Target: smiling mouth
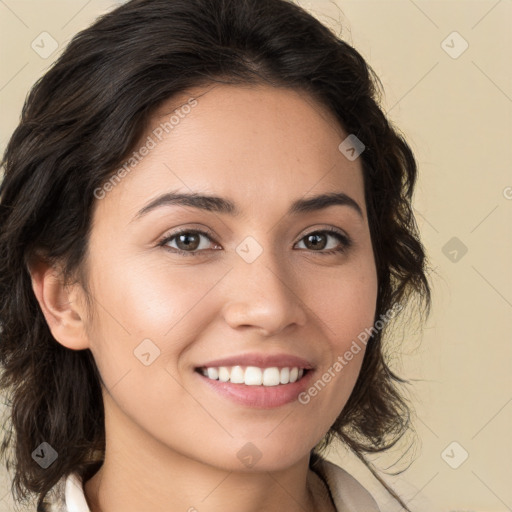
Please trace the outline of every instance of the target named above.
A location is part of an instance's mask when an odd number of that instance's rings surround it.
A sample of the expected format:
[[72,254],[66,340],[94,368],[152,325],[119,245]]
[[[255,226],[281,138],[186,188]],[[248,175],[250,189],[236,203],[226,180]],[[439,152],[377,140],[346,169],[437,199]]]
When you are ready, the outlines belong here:
[[222,366],[218,367],[202,367],[195,369],[201,374],[211,380],[216,380],[222,382],[228,382],[234,384],[243,384],[249,386],[266,386],[266,387],[290,384],[301,380],[309,370],[301,367],[272,367],[262,368],[254,366]]

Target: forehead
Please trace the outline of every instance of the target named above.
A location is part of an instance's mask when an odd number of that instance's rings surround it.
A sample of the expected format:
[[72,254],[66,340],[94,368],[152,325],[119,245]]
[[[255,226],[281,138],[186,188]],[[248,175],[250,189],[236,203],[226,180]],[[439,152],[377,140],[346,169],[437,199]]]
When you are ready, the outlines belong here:
[[190,90],[165,102],[154,114],[135,152],[146,146],[151,148],[130,170],[101,203],[100,208],[110,207],[131,217],[149,200],[167,191],[202,192],[233,199],[244,215],[261,211],[270,211],[270,202],[277,213],[300,197],[328,192],[341,192],[349,194],[364,208],[364,197],[362,171],[359,159],[350,162],[337,148],[347,135],[332,113],[305,92],[268,86],[215,85]]

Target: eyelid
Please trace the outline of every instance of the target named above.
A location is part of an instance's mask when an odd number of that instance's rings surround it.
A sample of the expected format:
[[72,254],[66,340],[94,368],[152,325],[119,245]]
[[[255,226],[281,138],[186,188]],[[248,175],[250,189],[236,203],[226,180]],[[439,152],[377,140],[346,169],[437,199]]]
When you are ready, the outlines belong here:
[[303,231],[297,240],[298,241],[302,240],[305,236],[316,233],[320,232],[324,232],[337,234],[343,237],[349,241],[352,239],[349,236],[345,231],[338,228],[332,226],[328,226],[312,227],[310,226]]
[[184,227],[182,226],[166,231],[160,238],[160,241],[172,237],[176,236],[184,232],[188,233],[191,232],[195,232],[202,233],[209,236],[210,238],[215,239],[216,235],[212,230],[204,225],[201,224],[197,225],[188,225]]

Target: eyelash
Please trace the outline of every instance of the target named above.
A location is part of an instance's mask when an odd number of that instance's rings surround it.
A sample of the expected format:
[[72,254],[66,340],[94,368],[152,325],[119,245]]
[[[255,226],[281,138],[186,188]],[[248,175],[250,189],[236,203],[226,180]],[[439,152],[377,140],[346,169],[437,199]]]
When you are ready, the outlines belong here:
[[[172,248],[165,245],[182,234],[196,234],[203,235],[210,239],[211,242],[218,243],[214,240],[212,232],[190,229],[184,229],[168,235],[157,244],[170,252],[186,256],[197,256],[204,252],[204,250],[186,251],[172,247]],[[321,233],[327,233],[336,238],[341,243],[341,247],[335,249],[319,251],[310,251],[323,255],[331,255],[346,252],[352,245],[351,239],[337,230],[332,228],[313,231],[303,236],[299,241],[301,241],[308,236]]]

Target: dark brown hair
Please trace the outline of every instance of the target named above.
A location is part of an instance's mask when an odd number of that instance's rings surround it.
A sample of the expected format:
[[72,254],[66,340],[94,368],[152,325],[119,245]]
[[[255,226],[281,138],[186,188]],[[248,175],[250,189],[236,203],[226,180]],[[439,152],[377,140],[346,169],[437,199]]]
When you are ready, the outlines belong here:
[[[363,168],[366,204],[379,282],[376,320],[396,305],[420,301],[428,315],[431,302],[424,249],[420,241],[411,203],[418,170],[411,149],[397,130],[393,128],[379,106],[381,84],[360,53],[300,7],[287,0],[133,0],[98,19],[92,26],[77,34],[45,75],[35,84],[24,104],[21,121],[10,139],[1,163],[6,173],[0,188],[0,389],[4,392],[11,412],[1,451],[9,470],[14,469],[13,494],[19,503],[33,492],[41,499],[63,476],[75,471],[88,478],[100,467],[105,446],[104,415],[100,377],[90,350],[70,351],[53,338],[32,289],[27,265],[37,257],[62,266],[64,278],[79,281],[87,292],[87,279],[82,273],[95,201],[94,191],[108,180],[134,149],[155,110],[166,100],[193,87],[219,82],[234,84],[264,83],[305,92],[332,112],[347,134],[354,134],[366,146],[359,158]],[[410,428],[410,408],[401,389],[402,380],[389,368],[382,342],[384,328],[373,333],[368,343],[361,371],[350,399],[324,439],[312,452],[314,462],[334,437],[341,439],[380,478],[364,454],[381,452],[393,446]],[[31,454],[41,442],[48,442],[60,455],[47,470],[35,463]]]

